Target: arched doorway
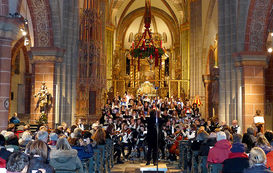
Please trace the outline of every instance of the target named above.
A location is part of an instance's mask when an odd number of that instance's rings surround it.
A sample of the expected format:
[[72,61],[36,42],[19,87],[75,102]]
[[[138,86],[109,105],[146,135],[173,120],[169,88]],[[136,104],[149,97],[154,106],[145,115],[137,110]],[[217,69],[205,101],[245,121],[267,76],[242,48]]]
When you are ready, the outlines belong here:
[[12,53],[11,58],[12,56],[11,67],[11,78],[10,83],[11,81],[10,87],[11,85],[10,92],[10,101],[9,116],[11,116],[16,112],[18,115],[18,117],[26,122],[28,122],[29,116],[30,116],[31,94],[31,75],[30,71],[29,58],[27,53],[27,49],[24,43],[25,38],[23,37],[19,39],[12,49]]

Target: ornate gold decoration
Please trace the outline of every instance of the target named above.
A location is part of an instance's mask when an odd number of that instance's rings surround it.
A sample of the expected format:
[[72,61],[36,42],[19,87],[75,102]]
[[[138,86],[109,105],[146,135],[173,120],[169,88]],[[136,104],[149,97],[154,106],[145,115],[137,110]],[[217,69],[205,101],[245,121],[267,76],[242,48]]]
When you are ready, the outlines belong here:
[[138,96],[139,95],[143,95],[154,96],[156,95],[156,90],[153,84],[148,81],[147,81],[143,83],[142,83],[140,87],[137,91]]

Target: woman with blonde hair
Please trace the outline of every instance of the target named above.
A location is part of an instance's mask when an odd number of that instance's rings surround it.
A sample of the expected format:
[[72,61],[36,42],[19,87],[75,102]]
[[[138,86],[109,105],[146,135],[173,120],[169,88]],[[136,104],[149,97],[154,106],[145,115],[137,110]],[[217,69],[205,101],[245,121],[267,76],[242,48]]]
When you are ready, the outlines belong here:
[[54,167],[56,169],[54,170],[63,171],[75,171],[76,173],[77,169],[79,173],[83,173],[83,167],[80,159],[79,159],[77,150],[73,149],[72,148],[69,143],[67,139],[62,137],[57,140],[56,149],[57,150],[52,150],[50,153],[50,165]]
[[265,165],[266,163],[266,157],[265,153],[262,149],[258,147],[255,147],[251,149],[249,156],[249,162],[250,168],[247,169],[243,172],[246,173],[272,173],[272,171],[268,170]]

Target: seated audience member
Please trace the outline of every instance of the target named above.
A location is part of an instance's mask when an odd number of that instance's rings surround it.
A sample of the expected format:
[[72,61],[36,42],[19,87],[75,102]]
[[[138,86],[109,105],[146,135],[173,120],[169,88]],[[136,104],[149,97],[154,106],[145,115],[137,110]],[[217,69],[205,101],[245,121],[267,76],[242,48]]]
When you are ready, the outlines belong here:
[[14,132],[8,131],[4,134],[5,139],[7,140],[9,138],[14,136],[15,135]]
[[14,133],[16,128],[15,125],[16,124],[11,123],[9,125],[8,123],[7,131],[10,131]]
[[272,173],[272,171],[268,170],[265,165],[266,161],[266,156],[264,152],[261,148],[257,147],[255,147],[251,149],[249,156],[249,162],[250,168],[249,168],[245,170],[244,169],[244,173]]
[[272,147],[273,145],[273,132],[271,130],[267,130],[264,135],[270,144]]
[[81,161],[78,156],[77,154],[77,150],[71,148],[71,147],[66,138],[59,138],[56,145],[56,151],[54,148],[50,154],[50,165],[54,167],[56,169],[54,170],[63,171],[74,171],[78,170],[79,173],[83,173],[83,167]]
[[24,152],[25,154],[30,155],[30,148],[31,144],[35,141],[30,141],[26,146]]
[[26,145],[31,141],[32,141],[32,137],[29,131],[24,131],[26,132],[23,132],[22,136],[19,140],[19,144],[20,148],[25,149]]
[[95,141],[97,145],[105,145],[106,141],[106,134],[104,130],[103,131],[102,127],[98,127],[98,128],[93,136],[93,140]]
[[265,136],[262,135],[258,137],[256,146],[259,147],[265,152],[266,156],[266,167],[271,169],[272,171],[273,169],[273,149],[265,137]]
[[207,139],[203,142],[202,142],[200,147],[199,154],[201,156],[208,156],[209,151],[211,147],[213,147],[216,143],[217,142],[216,137],[216,133],[212,132],[211,132]]
[[228,139],[231,143],[233,140],[233,135],[228,131],[230,130],[224,130],[224,131],[226,135],[227,141]]
[[247,129],[247,134],[246,132],[243,136],[242,143],[245,143],[247,145],[247,149],[246,152],[249,153],[252,148],[255,147],[256,142],[257,140],[255,136],[254,135],[255,131],[254,128],[250,127],[248,128]]
[[271,150],[272,152],[272,148],[270,144],[267,140],[264,135],[260,135],[257,139],[257,141],[256,146],[261,148],[266,153],[264,154],[268,154]]
[[9,123],[14,124],[19,124],[20,122],[19,117],[18,119],[17,113],[14,113],[12,117],[10,118]]
[[5,168],[6,166],[6,160],[7,162],[9,155],[10,157],[11,151],[10,153],[7,149],[6,151],[5,144],[6,140],[5,140],[4,136],[0,134],[0,168]]
[[47,156],[48,157],[46,161],[48,164],[49,162],[49,154],[51,150],[52,149],[48,146],[47,141],[48,143],[48,132],[46,130],[48,129],[44,126],[41,126],[40,129],[40,131],[38,131],[37,136],[36,136],[38,140],[39,140],[45,143],[47,147],[47,153],[48,151]]
[[68,138],[69,144],[71,145],[72,149],[73,149],[77,150],[78,154],[78,157],[81,158],[79,159],[83,161],[87,159],[88,159],[93,156],[93,150],[92,150],[88,147],[91,145],[87,145],[84,141],[82,137],[83,136],[76,138]]
[[207,160],[208,163],[213,163],[211,164],[218,163],[223,163],[223,161],[227,159],[229,155],[231,146],[230,142],[226,139],[226,134],[223,132],[221,131],[217,133],[216,139],[217,141],[214,147],[209,150],[209,152]]
[[19,152],[15,152],[11,154],[8,159],[6,166],[7,173],[27,173],[28,168],[29,164],[29,157],[24,153]]
[[28,173],[32,173],[32,171],[36,171],[40,169],[44,169],[46,172],[47,173],[54,173],[54,168],[48,164],[47,165],[46,161],[48,157],[47,155],[48,153],[48,149],[47,144],[40,140],[35,140],[30,146],[29,151],[31,158],[30,157],[30,162],[29,166]]
[[56,145],[58,139],[58,135],[55,133],[50,133],[49,138],[50,141],[48,143],[49,147],[54,148]]
[[248,157],[245,152],[245,148],[243,144],[242,143],[242,137],[240,134],[236,134],[236,132],[233,136],[233,142],[231,150],[230,148],[231,153],[229,154],[228,159],[227,159],[223,162],[223,166],[222,173],[243,173],[243,170],[249,167],[249,161]]
[[47,144],[48,140],[48,132],[44,130],[39,130],[41,131],[38,131],[37,135],[37,139],[42,141]]
[[5,146],[7,150],[10,150],[8,151],[12,152],[20,151],[19,145],[18,138],[16,135],[12,135],[14,136],[8,138],[6,141],[6,146]]

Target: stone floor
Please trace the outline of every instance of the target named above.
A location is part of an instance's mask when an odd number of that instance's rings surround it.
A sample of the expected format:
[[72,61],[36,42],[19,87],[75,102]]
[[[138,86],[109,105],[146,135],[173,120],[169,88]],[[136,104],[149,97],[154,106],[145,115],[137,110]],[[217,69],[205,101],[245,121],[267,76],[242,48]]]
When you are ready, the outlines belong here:
[[[123,164],[115,164],[113,168],[111,169],[111,173],[140,173],[140,165],[146,163],[145,161],[128,161]],[[178,168],[178,162],[162,161],[160,161],[160,163],[164,163],[166,164],[168,169],[167,173],[180,173],[182,172],[181,169]]]

